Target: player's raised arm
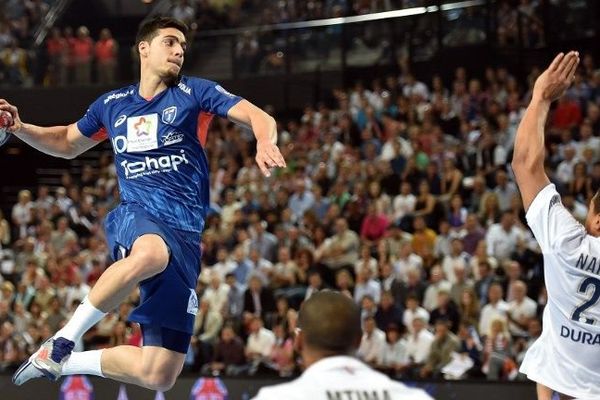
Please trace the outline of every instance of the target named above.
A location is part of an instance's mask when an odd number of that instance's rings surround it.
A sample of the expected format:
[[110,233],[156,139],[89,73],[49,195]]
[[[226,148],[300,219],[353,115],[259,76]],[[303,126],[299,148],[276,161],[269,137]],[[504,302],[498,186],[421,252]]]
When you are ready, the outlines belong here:
[[7,129],[26,143],[40,151],[53,156],[65,158],[73,158],[99,143],[99,142],[83,135],[79,130],[76,124],[65,126],[42,127],[30,124],[23,123],[20,119],[17,107],[9,103],[5,99],[0,99],[0,109],[10,112],[13,118],[13,125]]
[[579,59],[579,52],[572,51],[566,54],[560,53],[551,64],[538,78],[535,83],[531,101],[518,128],[515,140],[512,166],[526,211],[540,190],[550,183],[544,169],[545,148],[544,143],[544,129],[551,102],[561,97],[572,82]]
[[286,167],[285,161],[277,145],[277,127],[274,118],[255,105],[246,100],[241,100],[228,111],[228,118],[235,123],[251,128],[257,140],[257,150],[256,161],[259,167],[265,176],[270,176],[270,169],[276,167]]

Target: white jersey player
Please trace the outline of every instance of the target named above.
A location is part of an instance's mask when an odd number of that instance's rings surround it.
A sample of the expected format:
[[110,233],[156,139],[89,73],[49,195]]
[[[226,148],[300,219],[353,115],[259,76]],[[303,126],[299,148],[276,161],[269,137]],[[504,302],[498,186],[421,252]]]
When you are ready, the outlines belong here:
[[584,400],[600,398],[600,280],[600,194],[596,193],[589,205],[589,210],[584,226],[577,222],[561,202],[560,196],[545,174],[544,165],[544,127],[551,102],[562,96],[571,83],[579,61],[578,52],[558,55],[549,67],[536,81],[531,101],[517,132],[512,165],[527,213],[526,217],[544,255],[545,277],[548,299],[543,316],[543,333],[527,352],[520,370],[537,383],[538,400],[550,400],[556,391],[562,399],[576,398]]
[[295,340],[295,346],[300,352],[307,368],[299,378],[293,381],[275,386],[262,388],[253,400],[307,400],[340,400],[363,399],[398,400],[433,400],[427,393],[419,389],[409,388],[403,384],[392,380],[385,375],[374,370],[354,357],[349,356],[358,346],[361,337],[360,310],[352,300],[338,292],[322,291],[313,295],[302,305],[299,315],[298,322],[300,329]]

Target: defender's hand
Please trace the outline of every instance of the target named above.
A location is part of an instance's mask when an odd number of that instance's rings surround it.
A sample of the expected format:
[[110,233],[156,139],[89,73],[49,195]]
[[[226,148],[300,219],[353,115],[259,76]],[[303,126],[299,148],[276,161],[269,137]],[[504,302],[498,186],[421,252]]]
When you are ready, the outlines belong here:
[[579,60],[579,53],[574,50],[566,54],[561,53],[557,55],[551,64],[536,80],[533,91],[533,97],[545,101],[553,101],[561,97],[573,82],[574,76]]

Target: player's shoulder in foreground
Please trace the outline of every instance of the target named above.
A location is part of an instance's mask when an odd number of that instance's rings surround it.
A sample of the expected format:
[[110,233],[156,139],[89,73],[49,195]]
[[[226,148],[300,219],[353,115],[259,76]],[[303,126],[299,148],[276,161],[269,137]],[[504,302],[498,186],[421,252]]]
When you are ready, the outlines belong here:
[[105,93],[98,97],[96,101],[101,103],[103,105],[109,105],[109,104],[120,100],[128,97],[134,95],[137,89],[137,84],[130,84],[130,85],[115,89]]
[[[207,94],[211,95],[217,92],[231,98],[238,97],[228,91],[219,84],[218,82],[203,78],[194,76],[190,76],[182,75],[178,84],[179,88],[185,91],[185,89],[192,90],[199,90],[199,94]],[[217,90],[214,93],[213,90]]]

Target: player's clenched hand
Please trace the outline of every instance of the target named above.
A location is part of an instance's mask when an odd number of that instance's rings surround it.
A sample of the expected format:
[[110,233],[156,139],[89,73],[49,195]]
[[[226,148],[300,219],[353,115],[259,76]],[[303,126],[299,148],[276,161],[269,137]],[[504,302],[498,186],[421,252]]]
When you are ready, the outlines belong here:
[[0,110],[7,111],[10,113],[13,119],[13,124],[7,128],[7,131],[12,132],[17,132],[21,129],[23,124],[20,119],[17,107],[13,106],[4,99],[0,99]]
[[561,97],[572,83],[579,60],[579,53],[574,50],[566,54],[561,53],[557,55],[551,64],[536,80],[533,91],[533,97],[545,101],[553,101]]
[[277,167],[285,168],[286,164],[284,159],[279,149],[275,144],[270,141],[259,141],[257,144],[257,149],[256,162],[264,175],[269,178],[271,169]]

